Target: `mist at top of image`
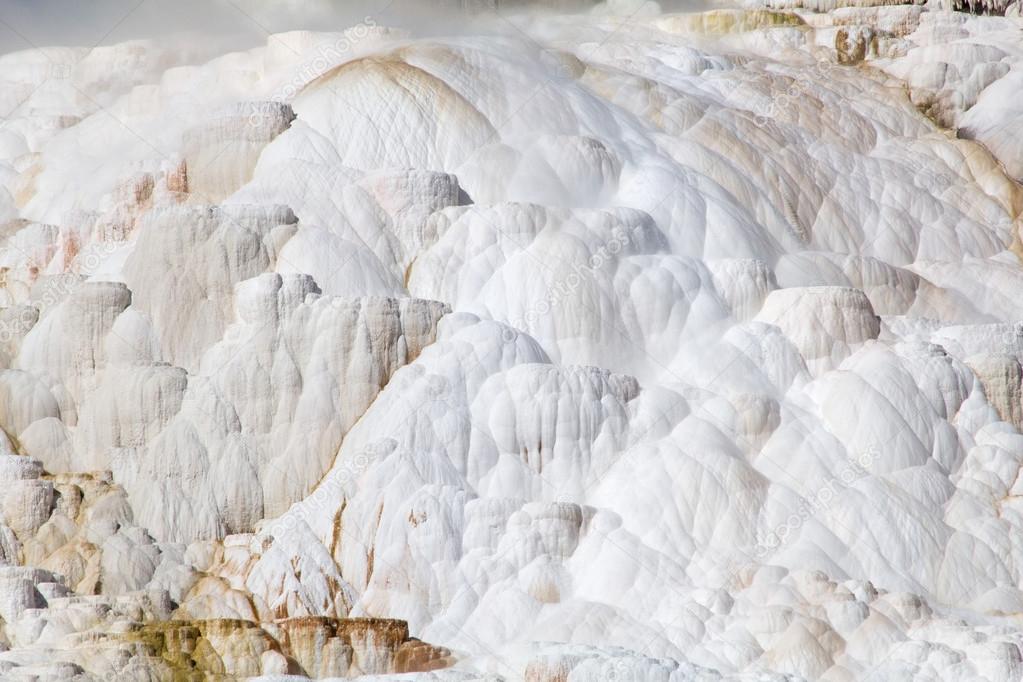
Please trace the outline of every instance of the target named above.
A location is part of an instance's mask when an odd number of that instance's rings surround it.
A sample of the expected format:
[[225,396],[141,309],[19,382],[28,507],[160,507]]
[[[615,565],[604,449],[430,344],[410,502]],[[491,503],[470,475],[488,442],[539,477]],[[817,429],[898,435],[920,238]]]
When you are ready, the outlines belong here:
[[6,0],[0,8],[0,54],[36,48],[59,46],[93,47],[133,40],[188,36],[217,41],[219,45],[240,49],[262,44],[270,34],[299,29],[327,31],[341,30],[364,21],[432,34],[454,34],[479,25],[482,19],[511,19],[524,13],[550,12],[604,12],[624,16],[683,11],[697,11],[724,6],[714,0],[663,0],[659,2],[636,0],[612,0],[606,3],[587,0],[162,0]]

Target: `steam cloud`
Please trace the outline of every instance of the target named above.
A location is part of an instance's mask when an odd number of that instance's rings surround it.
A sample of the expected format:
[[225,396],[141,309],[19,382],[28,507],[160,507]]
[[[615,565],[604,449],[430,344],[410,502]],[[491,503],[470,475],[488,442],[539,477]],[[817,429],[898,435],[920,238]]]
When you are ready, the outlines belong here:
[[[152,0],[6,0],[0,11],[0,54],[37,47],[74,45],[90,47],[143,38],[155,38],[177,33],[189,33],[228,40],[234,48],[249,47],[264,42],[268,34],[295,29],[338,30],[356,24],[371,15],[377,23],[416,29],[417,33],[452,33],[472,15],[473,8],[488,7],[499,2],[501,13],[507,16],[524,9],[589,10],[603,3],[587,0],[544,0],[531,2],[514,0]],[[684,10],[695,11],[724,4],[718,0],[612,0],[611,5],[621,14]]]

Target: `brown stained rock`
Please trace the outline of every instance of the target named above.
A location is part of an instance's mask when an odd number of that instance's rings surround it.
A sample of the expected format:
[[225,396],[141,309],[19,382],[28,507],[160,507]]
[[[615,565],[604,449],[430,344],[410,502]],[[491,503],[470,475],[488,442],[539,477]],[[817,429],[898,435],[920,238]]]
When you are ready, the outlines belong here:
[[395,653],[392,672],[399,674],[425,672],[447,668],[454,664],[455,660],[450,650],[432,645],[415,639],[411,639],[401,645]]
[[176,194],[188,194],[188,174],[186,161],[182,158],[173,166],[167,169],[165,179],[168,192]]
[[310,616],[280,620],[275,624],[281,631],[280,641],[283,652],[296,664],[302,674],[312,677],[340,677],[375,674],[422,672],[447,668],[455,662],[452,652],[409,637],[408,623],[401,620],[377,618],[362,618],[340,619]]
[[354,653],[350,674],[359,675],[383,674],[393,671],[393,664],[396,651],[409,638],[407,621],[372,618],[355,618],[341,621],[338,628],[339,636],[348,643]]
[[406,621],[393,619],[375,618],[350,618],[338,621],[338,632],[341,637],[352,643],[372,640],[379,645],[386,646],[395,649],[409,639],[408,625]]
[[862,63],[868,56],[876,55],[878,50],[878,36],[870,29],[850,29],[842,28],[837,31],[835,39],[835,47],[839,64],[847,65]]
[[300,669],[301,673],[313,677],[327,676],[327,673],[341,675],[346,674],[351,662],[351,647],[346,650],[337,636],[338,621],[333,618],[310,616],[280,620],[278,624],[282,632],[281,643],[284,653],[294,661]]
[[118,636],[123,642],[141,645],[148,658],[161,660],[171,670],[171,679],[198,680],[234,679],[261,674],[261,660],[265,652],[279,649],[277,642],[254,622],[235,619],[219,619],[203,621],[168,621],[146,624],[133,631]]

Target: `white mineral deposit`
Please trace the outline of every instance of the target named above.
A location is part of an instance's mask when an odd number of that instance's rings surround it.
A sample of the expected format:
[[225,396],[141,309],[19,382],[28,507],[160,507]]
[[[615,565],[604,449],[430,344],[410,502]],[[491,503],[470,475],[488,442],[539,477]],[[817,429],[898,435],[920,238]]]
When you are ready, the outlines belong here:
[[25,682],[359,679],[452,682],[797,682],[1023,681],[1023,15],[1019,0],[742,0],[738,2],[345,0],[1,0],[0,24],[0,679]]

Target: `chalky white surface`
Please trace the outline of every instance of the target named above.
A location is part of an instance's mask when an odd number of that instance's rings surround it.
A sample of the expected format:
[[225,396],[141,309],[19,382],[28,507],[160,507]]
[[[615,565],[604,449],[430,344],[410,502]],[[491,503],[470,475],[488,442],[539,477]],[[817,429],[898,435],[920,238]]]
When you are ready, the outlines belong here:
[[[95,50],[35,49],[0,57],[0,106],[13,112],[0,126],[0,492],[0,673],[62,679],[141,674],[146,665],[89,645],[89,638],[141,620],[373,616],[406,619],[413,636],[456,652],[456,670],[424,673],[414,679],[646,680],[737,679],[1018,680],[1023,674],[1023,435],[1023,267],[1020,262],[1022,22],[1016,17],[974,17],[915,6],[838,8],[827,14],[724,10],[698,16],[630,14],[616,5],[586,17],[515,15],[520,31],[433,39],[369,24],[335,34],[295,32],[271,36],[265,46],[212,59],[139,41]],[[217,654],[241,668],[282,680],[280,655],[228,637]]]

